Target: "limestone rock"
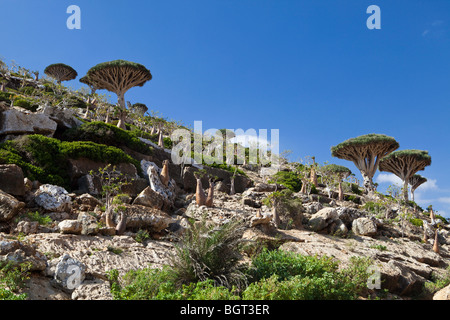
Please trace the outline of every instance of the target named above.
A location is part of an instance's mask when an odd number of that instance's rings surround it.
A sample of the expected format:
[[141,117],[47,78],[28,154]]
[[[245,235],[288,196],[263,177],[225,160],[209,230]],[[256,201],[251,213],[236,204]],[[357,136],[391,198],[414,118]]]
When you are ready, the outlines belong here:
[[14,197],[0,190],[0,222],[4,221],[8,221],[15,217],[20,211],[22,209],[25,207],[25,203],[18,200]]
[[67,191],[63,187],[48,184],[44,184],[39,187],[35,194],[35,202],[41,207],[48,211],[54,211],[59,212],[66,211],[70,211],[72,207],[72,200]]
[[72,300],[113,300],[113,298],[110,290],[110,286],[108,282],[100,279],[96,279],[92,280],[86,280],[81,284],[72,292],[71,296]]
[[110,208],[115,214],[113,219],[117,226],[118,222],[119,224],[120,214],[122,211],[126,217],[126,228],[134,230],[145,229],[149,230],[152,232],[159,232],[163,230],[168,227],[172,223],[176,221],[166,213],[160,210],[153,208],[143,206],[139,205],[129,205],[125,204],[123,205],[114,205]]
[[14,164],[4,164],[0,166],[0,189],[9,194],[16,196],[22,196],[25,194],[24,177],[22,169],[18,166]]
[[435,293],[433,297],[433,300],[450,300],[450,285],[449,285]]
[[308,226],[314,231],[318,231],[322,230],[332,223],[333,222],[338,219],[338,215],[335,208],[324,208],[320,210],[315,214],[313,216],[309,221]]
[[21,242],[17,240],[0,240],[0,261],[13,263],[14,264],[19,264],[27,262],[30,263],[30,271],[42,271],[46,269],[47,265],[47,258],[32,246]]
[[21,220],[17,225],[15,230],[17,233],[21,233],[26,235],[28,234],[37,233],[38,231],[39,223],[36,221],[25,221]]
[[57,123],[50,119],[48,115],[34,113],[16,108],[8,109],[1,113],[0,122],[0,135],[13,135],[36,134],[40,134],[50,136],[52,137],[57,128]]
[[164,205],[164,198],[150,187],[147,187],[136,197],[132,204],[135,205],[140,205],[149,207],[157,209],[162,209]]
[[81,222],[78,220],[71,220],[67,219],[62,221],[58,224],[58,227],[61,233],[66,234],[81,234],[82,226],[81,227]]
[[85,278],[86,274],[86,266],[81,262],[73,258],[68,254],[64,254],[60,259],[56,267],[54,277],[55,282],[64,289],[70,291],[75,289],[82,283]]
[[79,221],[81,228],[81,234],[84,235],[92,235],[98,233],[99,225],[98,227],[97,219],[93,216],[90,214],[83,212],[81,212],[78,216],[77,221]]
[[74,203],[78,210],[83,211],[94,211],[97,206],[102,206],[102,205],[101,201],[91,195],[87,193],[85,193],[75,198]]
[[377,227],[375,222],[371,219],[364,217],[360,217],[362,218],[355,219],[352,224],[352,231],[357,235],[368,236],[372,236],[376,235],[377,231]]

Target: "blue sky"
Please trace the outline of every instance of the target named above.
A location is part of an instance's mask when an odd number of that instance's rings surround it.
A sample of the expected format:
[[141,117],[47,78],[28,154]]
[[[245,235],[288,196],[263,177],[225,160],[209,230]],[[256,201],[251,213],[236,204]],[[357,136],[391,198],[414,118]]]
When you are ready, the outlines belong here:
[[[415,1],[345,0],[163,0],[120,1],[54,0],[0,0],[0,32],[2,43],[0,54],[6,62],[14,60],[20,65],[42,73],[46,65],[58,62],[69,64],[82,76],[96,63],[117,59],[131,60],[145,65],[152,71],[153,79],[144,86],[128,90],[125,100],[144,103],[167,118],[179,120],[193,127],[194,120],[203,120],[203,128],[280,129],[280,150],[293,150],[292,160],[314,155],[319,163],[330,162],[347,166],[360,177],[352,162],[331,158],[330,147],[350,138],[369,133],[381,133],[396,137],[401,149],[425,149],[432,155],[432,165],[421,172],[430,182],[416,190],[416,199],[424,208],[430,204],[444,216],[450,217],[450,174],[447,163],[449,158],[450,119],[450,0]],[[81,8],[81,30],[68,30],[66,8],[73,3]],[[381,30],[368,30],[366,8],[373,3],[381,8]],[[394,180],[391,175],[377,173],[375,180],[379,182],[381,192]],[[79,79],[65,83],[74,88],[80,88]]]

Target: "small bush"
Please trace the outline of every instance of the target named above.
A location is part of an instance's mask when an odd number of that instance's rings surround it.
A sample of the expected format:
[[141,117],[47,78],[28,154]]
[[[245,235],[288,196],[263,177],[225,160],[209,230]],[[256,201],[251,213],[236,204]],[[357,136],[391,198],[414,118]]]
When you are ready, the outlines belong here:
[[252,281],[258,281],[262,279],[270,278],[272,275],[276,275],[280,281],[282,281],[297,275],[305,277],[310,277],[319,276],[326,272],[334,272],[337,270],[338,264],[331,259],[325,256],[320,258],[313,256],[306,256],[288,252],[281,250],[270,250],[264,249],[261,253],[254,258],[252,262],[252,267],[249,271]]
[[28,110],[34,112],[37,110],[38,106],[30,101],[25,99],[18,99],[14,100],[14,106],[17,106]]
[[423,220],[421,219],[415,218],[413,218],[409,220],[412,224],[418,227],[422,227],[423,225]]
[[28,296],[25,294],[20,294],[20,290],[24,287],[26,279],[29,279],[29,273],[30,265],[29,263],[15,264],[11,262],[0,262],[0,300],[25,300]]
[[277,183],[284,186],[290,190],[294,192],[299,192],[301,189],[302,183],[297,174],[291,171],[278,171],[271,180],[270,182],[273,183]]
[[242,271],[243,269],[239,262],[240,256],[239,249],[239,245],[242,241],[242,234],[244,229],[241,221],[237,220],[219,226],[209,225],[204,221],[196,223],[186,230],[181,241],[181,245],[176,247],[176,253],[171,262],[171,266],[176,276],[177,284],[187,284],[193,282],[205,281],[209,279],[213,280],[216,285],[222,285],[230,288],[232,286],[243,287],[246,283],[246,278]]

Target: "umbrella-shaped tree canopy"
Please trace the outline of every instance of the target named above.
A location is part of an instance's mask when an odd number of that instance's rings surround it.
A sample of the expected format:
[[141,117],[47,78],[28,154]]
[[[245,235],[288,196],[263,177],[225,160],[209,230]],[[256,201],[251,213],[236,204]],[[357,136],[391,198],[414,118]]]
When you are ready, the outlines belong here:
[[364,187],[366,191],[370,192],[375,190],[372,179],[377,169],[381,159],[400,147],[399,144],[394,138],[381,134],[368,134],[349,139],[331,148],[332,156],[342,159],[352,161],[359,170],[360,170],[364,180]]
[[131,106],[131,107],[133,111],[134,112],[139,115],[142,116],[148,111],[148,107],[145,104],[141,103],[136,103]]
[[46,67],[44,71],[45,74],[57,80],[58,84],[60,84],[62,80],[63,81],[67,81],[75,79],[78,75],[76,71],[71,67],[65,64],[61,63],[55,63],[57,64],[52,64]]
[[125,124],[124,122],[126,114],[125,109],[125,103],[124,94],[130,89],[137,86],[143,86],[148,81],[152,79],[152,75],[146,67],[137,63],[124,60],[116,60],[112,61],[101,63],[91,68],[87,73],[88,80],[98,89],[104,89],[115,93],[118,97],[118,102],[119,106],[122,110],[119,119],[118,127],[125,129]]
[[421,150],[413,150],[401,150],[393,152],[380,161],[380,171],[390,172],[394,174],[403,180],[404,184],[403,196],[405,200],[408,200],[408,190],[407,188],[410,178],[414,176],[417,172],[425,169],[425,167],[431,165],[431,157],[427,151]]

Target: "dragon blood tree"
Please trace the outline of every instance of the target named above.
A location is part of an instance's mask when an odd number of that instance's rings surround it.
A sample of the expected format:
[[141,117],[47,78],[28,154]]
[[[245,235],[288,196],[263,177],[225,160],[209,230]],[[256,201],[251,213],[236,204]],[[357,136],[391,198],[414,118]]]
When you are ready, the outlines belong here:
[[352,174],[351,170],[344,166],[342,166],[334,164],[331,164],[324,166],[321,171],[326,174],[333,175],[336,179],[338,182],[339,187],[338,188],[338,200],[342,201],[344,198],[344,194],[342,184],[343,180]]
[[409,183],[411,187],[411,191],[412,201],[414,201],[414,193],[417,188],[428,180],[424,177],[418,174],[414,174],[409,180]]
[[76,71],[71,67],[65,64],[61,63],[56,63],[58,64],[52,64],[46,67],[44,71],[45,74],[50,77],[56,79],[56,80],[59,85],[63,81],[67,81],[75,79],[78,75]]
[[352,161],[362,174],[364,181],[364,188],[367,193],[372,193],[375,191],[375,187],[373,183],[373,177],[377,169],[381,159],[400,147],[399,144],[394,138],[381,134],[369,134],[349,139],[331,148],[332,156],[342,159]]
[[431,157],[427,151],[421,150],[401,150],[393,152],[381,160],[380,165],[380,171],[390,172],[401,178],[404,183],[403,192],[403,198],[406,202],[408,199],[408,185],[410,178],[414,176],[417,172],[425,169],[425,167],[431,165]]
[[92,95],[95,94],[95,93],[97,89],[95,86],[95,84],[90,82],[88,77],[86,76],[85,76],[81,78],[80,77],[79,82],[80,82],[87,85],[90,88],[91,92],[90,94]]
[[127,91],[132,88],[138,86],[142,87],[146,82],[152,79],[152,76],[149,70],[141,64],[123,60],[115,60],[113,61],[101,63],[88,70],[87,76],[90,82],[94,84],[97,89],[104,89],[114,93],[118,96],[119,114],[119,120],[117,127],[122,129],[126,129],[125,125],[126,111],[125,100],[124,96]]

